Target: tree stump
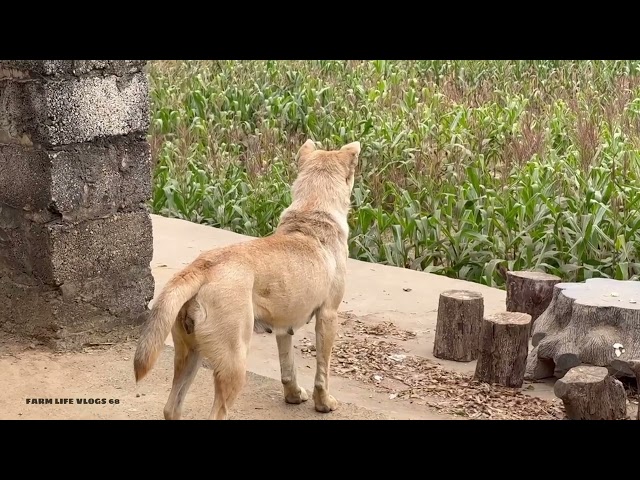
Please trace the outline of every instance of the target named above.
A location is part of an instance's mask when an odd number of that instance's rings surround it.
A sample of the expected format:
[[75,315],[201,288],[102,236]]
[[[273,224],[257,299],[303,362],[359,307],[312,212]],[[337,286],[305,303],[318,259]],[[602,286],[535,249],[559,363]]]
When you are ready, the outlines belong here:
[[436,328],[433,351],[433,355],[437,358],[461,362],[469,362],[477,359],[478,353],[478,342],[484,311],[484,303],[483,296],[477,292],[461,290],[450,290],[440,293]]
[[554,394],[562,400],[567,417],[574,420],[619,420],[626,419],[627,411],[627,397],[623,384],[609,373],[606,367],[588,366],[579,366],[571,369],[560,379],[554,384]]
[[529,380],[536,380],[550,376],[548,367],[540,367],[539,362],[552,362],[554,366],[553,376],[560,378],[571,368],[584,364],[609,368],[613,359],[622,360],[640,358],[640,281],[623,281],[595,278],[582,283],[559,283],[554,286],[553,297],[549,306],[538,318],[532,329],[532,343],[534,348],[529,355],[527,372],[525,378]]
[[560,282],[562,278],[541,272],[525,271],[508,271],[506,281],[506,310],[510,312],[518,312],[527,313],[532,316],[530,331],[535,321],[546,309],[552,300],[553,294],[553,287]]
[[531,315],[519,312],[500,312],[485,318],[482,324],[479,347],[479,356],[475,371],[474,379],[481,382],[500,385],[512,388],[519,388],[523,385],[528,349]]
[[[636,387],[637,391],[640,391],[640,359],[636,359],[622,360],[616,359],[611,362],[610,374],[615,375],[621,373],[625,376],[631,377],[635,377],[636,383]],[[637,409],[637,420],[640,420],[640,402]]]

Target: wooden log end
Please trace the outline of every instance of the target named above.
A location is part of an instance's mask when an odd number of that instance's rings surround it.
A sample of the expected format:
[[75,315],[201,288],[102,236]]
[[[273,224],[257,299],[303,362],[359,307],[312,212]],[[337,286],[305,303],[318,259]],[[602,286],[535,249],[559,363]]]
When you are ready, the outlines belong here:
[[480,293],[475,291],[467,290],[454,289],[441,292],[440,295],[442,297],[446,297],[452,299],[461,301],[465,301],[482,300],[484,296]]
[[528,325],[531,321],[531,315],[526,313],[520,312],[507,312],[497,312],[493,314],[489,315],[485,318],[486,321],[500,325]]
[[557,276],[543,272],[535,271],[507,271],[507,278],[516,277],[520,279],[524,279],[539,282],[552,282],[561,283],[561,278]]

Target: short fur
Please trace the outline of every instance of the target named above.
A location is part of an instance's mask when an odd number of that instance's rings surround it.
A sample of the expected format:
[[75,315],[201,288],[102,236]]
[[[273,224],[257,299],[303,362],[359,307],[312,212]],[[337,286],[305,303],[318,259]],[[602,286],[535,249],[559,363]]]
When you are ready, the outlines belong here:
[[317,364],[313,394],[316,411],[329,412],[337,408],[337,402],[329,390],[329,366],[337,325],[337,314],[344,295],[348,249],[348,214],[360,148],[359,142],[353,142],[333,151],[318,150],[309,139],[298,151],[298,175],[292,186],[292,204],[283,211],[277,228],[273,235],[204,252],[170,280],[155,302],[138,344],[134,359],[135,381],[140,381],[154,365],[168,335],[172,333],[175,349],[173,386],[164,410],[165,419],[180,419],[184,399],[204,356],[213,369],[215,393],[210,419],[226,419],[233,404],[245,384],[247,355],[253,331],[275,332],[286,402],[296,404],[309,400],[308,392],[297,383],[292,334],[315,316]]

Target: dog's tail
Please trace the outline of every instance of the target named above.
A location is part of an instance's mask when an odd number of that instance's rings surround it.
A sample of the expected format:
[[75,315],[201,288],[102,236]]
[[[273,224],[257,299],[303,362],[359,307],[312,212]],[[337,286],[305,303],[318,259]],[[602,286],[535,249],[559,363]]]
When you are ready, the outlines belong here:
[[151,311],[138,343],[134,359],[134,369],[136,382],[140,381],[153,367],[158,357],[183,305],[195,295],[206,280],[206,273],[200,270],[190,269],[175,276],[169,282],[157,299]]

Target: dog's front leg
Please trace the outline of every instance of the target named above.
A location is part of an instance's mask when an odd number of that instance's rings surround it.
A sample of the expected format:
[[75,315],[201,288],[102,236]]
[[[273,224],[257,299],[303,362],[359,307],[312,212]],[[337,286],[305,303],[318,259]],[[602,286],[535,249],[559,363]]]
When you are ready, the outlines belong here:
[[335,398],[329,394],[329,376],[330,362],[333,345],[335,339],[337,327],[337,310],[333,309],[322,308],[316,315],[316,354],[317,364],[313,396],[316,410],[323,413],[327,413],[336,409],[338,404]]
[[295,404],[299,404],[308,400],[309,396],[305,389],[298,386],[293,346],[293,336],[287,333],[276,335],[276,339],[278,348],[281,373],[281,379],[284,389],[284,395],[286,403]]

